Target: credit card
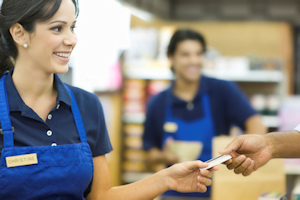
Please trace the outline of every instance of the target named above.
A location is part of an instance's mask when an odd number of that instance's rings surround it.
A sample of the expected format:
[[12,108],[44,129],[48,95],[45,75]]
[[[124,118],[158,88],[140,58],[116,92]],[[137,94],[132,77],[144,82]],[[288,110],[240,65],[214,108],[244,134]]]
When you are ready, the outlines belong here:
[[221,155],[217,157],[211,159],[205,162],[209,164],[209,166],[205,168],[200,168],[200,170],[203,169],[209,169],[217,165],[227,161],[228,160],[232,158],[232,156],[228,154],[226,155]]

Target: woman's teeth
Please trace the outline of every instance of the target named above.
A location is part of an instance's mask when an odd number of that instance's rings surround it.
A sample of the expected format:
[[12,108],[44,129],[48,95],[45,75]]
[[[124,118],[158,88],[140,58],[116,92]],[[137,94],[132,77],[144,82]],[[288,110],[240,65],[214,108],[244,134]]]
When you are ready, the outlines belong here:
[[53,53],[56,55],[61,57],[68,58],[70,57],[70,53]]

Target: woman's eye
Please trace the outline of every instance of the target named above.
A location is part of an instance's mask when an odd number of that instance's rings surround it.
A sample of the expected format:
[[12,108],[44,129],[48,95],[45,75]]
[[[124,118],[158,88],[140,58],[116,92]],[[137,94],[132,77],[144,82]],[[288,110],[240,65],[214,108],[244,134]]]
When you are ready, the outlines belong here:
[[52,30],[56,32],[60,32],[62,28],[63,27],[58,26],[60,27],[55,27],[50,30]]
[[76,27],[75,25],[71,27],[71,31],[73,32]]

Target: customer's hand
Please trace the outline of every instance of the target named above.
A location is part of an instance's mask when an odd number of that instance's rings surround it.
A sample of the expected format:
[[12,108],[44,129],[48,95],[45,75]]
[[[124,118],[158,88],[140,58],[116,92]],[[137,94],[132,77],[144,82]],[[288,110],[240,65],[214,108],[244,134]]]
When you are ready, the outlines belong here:
[[218,166],[216,166],[209,170],[199,170],[199,168],[204,168],[208,166],[208,164],[198,160],[199,161],[190,161],[177,164],[174,165],[166,169],[167,171],[167,184],[170,190],[174,190],[180,192],[206,192],[207,190],[207,186],[210,186],[212,182],[211,183],[212,171],[218,170]]
[[233,169],[236,174],[242,173],[245,177],[249,175],[256,170],[267,163],[272,157],[272,152],[265,137],[262,135],[250,134],[252,135],[245,135],[239,136],[235,139],[224,149],[219,152],[221,154],[230,154],[233,158],[226,162],[225,163],[228,169]]

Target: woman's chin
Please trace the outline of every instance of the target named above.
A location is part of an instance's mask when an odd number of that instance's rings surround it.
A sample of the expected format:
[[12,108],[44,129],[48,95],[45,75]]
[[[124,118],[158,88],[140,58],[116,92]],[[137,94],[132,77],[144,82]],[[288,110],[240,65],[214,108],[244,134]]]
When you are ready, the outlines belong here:
[[64,67],[55,70],[55,73],[58,74],[63,74],[68,72],[69,70],[69,66],[62,66]]

